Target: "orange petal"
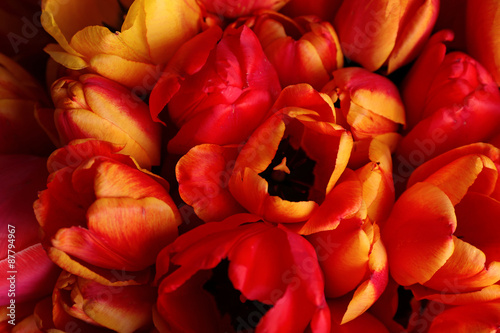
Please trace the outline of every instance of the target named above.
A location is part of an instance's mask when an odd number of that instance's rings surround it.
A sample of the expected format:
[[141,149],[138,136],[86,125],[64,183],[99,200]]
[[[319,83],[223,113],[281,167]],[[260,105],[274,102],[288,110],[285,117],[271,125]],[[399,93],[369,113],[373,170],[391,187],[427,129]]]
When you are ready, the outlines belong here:
[[343,219],[347,219],[351,217],[361,209],[362,203],[362,188],[361,183],[351,170],[345,170],[349,176],[341,180],[325,198],[325,199],[307,222],[303,226],[299,233],[306,235],[317,232],[335,229]]
[[428,39],[438,16],[439,5],[439,1],[433,0],[427,0],[422,3],[419,1],[409,1],[409,5],[405,11],[405,17],[401,25],[402,29],[398,31],[398,35],[395,46],[388,59],[387,64],[387,73],[390,74],[395,70],[407,64],[417,56]]
[[195,212],[200,218],[206,222],[213,221],[220,221],[229,216],[246,211],[235,199],[229,191],[228,186],[229,177],[231,177],[232,167],[238,152],[238,147],[224,147],[206,144],[196,146],[180,159],[176,166],[176,175],[179,186],[179,192],[183,200],[189,205],[194,207]]
[[448,333],[485,332],[494,332],[498,330],[498,324],[500,321],[500,301],[492,302],[477,304],[472,304],[451,308],[441,313],[434,318],[429,329],[428,333]]
[[467,155],[456,160],[438,170],[427,178],[425,181],[438,187],[445,192],[455,206],[463,198],[468,191],[476,190],[488,194],[492,193],[498,177],[498,172],[493,162],[488,158],[483,155]]
[[426,283],[448,259],[452,255],[454,247],[452,235],[455,230],[457,223],[452,203],[443,191],[430,183],[417,183],[404,192],[394,205],[392,212],[382,231],[383,240],[387,250],[392,277],[400,284],[406,286],[416,283]]

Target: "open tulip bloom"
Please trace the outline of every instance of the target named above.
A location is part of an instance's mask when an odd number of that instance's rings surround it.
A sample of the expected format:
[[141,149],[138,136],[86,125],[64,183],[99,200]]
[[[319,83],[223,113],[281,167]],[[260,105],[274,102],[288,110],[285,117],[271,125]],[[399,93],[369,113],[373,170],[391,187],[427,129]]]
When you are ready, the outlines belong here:
[[0,293],[0,332],[13,333],[265,333],[353,333],[366,332],[385,333],[498,332],[500,325],[500,7],[496,0],[372,0],[230,0],[4,0],[0,5]]

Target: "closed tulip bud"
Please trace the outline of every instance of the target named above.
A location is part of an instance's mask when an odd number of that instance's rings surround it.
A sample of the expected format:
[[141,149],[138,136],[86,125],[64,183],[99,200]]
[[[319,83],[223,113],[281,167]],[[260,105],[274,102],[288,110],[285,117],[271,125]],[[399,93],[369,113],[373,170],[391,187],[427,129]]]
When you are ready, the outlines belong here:
[[402,88],[402,97],[407,111],[408,131],[398,147],[398,162],[406,164],[413,168],[438,155],[456,147],[476,142],[487,141],[497,134],[500,123],[500,91],[489,73],[479,62],[462,52],[453,52],[446,54],[446,48],[444,42],[453,38],[451,31],[443,30],[432,37],[404,80]]
[[119,148],[107,142],[94,140],[80,140],[57,150],[50,156],[47,163],[50,173],[47,188],[40,193],[38,199],[34,204],[35,215],[44,232],[44,238],[49,256],[56,264],[68,271],[104,284],[112,284],[109,279],[118,279],[109,274],[103,277],[103,269],[126,271],[147,271],[154,262],[159,251],[177,237],[177,226],[181,223],[180,215],[168,192],[169,186],[165,180],[137,166],[133,159],[128,156],[115,153]]
[[11,59],[0,53],[0,154],[23,154],[48,155],[55,148],[49,137],[44,131],[35,117],[35,106],[39,104],[47,106],[49,104],[49,100],[43,89],[30,74],[25,71],[22,67]]
[[75,79],[71,78],[61,78],[52,85],[52,97],[55,106],[54,119],[61,146],[68,144],[71,140],[91,138],[107,141],[124,147],[120,153],[132,156],[142,167],[149,168],[153,165],[159,165],[160,161],[161,129],[160,125],[152,120],[148,106],[143,102],[135,97],[128,89],[113,81],[94,74],[86,74]]
[[135,87],[143,92],[150,91],[163,66],[170,58],[179,46],[199,32],[201,25],[201,10],[195,0],[147,0],[127,1],[132,4],[129,9],[119,1],[99,1],[83,2],[75,0],[65,1],[63,6],[58,0],[44,0],[42,4],[41,22],[46,31],[56,40],[58,44],[50,44],[44,49],[56,61],[73,70],[87,69],[130,87]]
[[308,83],[319,91],[331,78],[331,72],[343,66],[343,56],[337,35],[331,24],[314,16],[303,16],[292,19],[279,13],[271,11],[259,11],[253,17],[241,20],[254,31],[259,39],[263,49],[271,64],[275,67],[283,87],[300,83]]
[[412,0],[408,1],[390,0],[379,0],[367,2],[363,0],[356,0],[352,1],[343,1],[334,19],[334,26],[338,34],[344,55],[350,60],[360,64],[371,72],[384,67],[388,74],[392,72],[415,59],[427,40],[432,30],[437,17],[439,4],[439,0]]

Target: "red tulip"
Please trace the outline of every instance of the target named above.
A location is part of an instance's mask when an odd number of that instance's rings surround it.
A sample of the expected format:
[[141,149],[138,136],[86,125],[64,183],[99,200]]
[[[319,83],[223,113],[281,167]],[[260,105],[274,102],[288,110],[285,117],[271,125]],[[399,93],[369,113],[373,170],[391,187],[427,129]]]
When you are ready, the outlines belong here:
[[158,120],[158,115],[167,104],[169,117],[180,130],[169,143],[168,150],[172,153],[185,153],[194,146],[201,143],[226,144],[238,144],[245,141],[257,126],[267,117],[269,110],[281,89],[276,72],[264,54],[257,38],[253,32],[246,27],[225,30],[223,37],[220,27],[214,27],[200,34],[182,46],[169,63],[151,94],[150,107],[153,118]]
[[343,1],[334,19],[334,26],[338,34],[344,55],[350,60],[360,64],[369,71],[375,71],[383,66],[387,68],[385,72],[390,73],[415,59],[428,38],[431,32],[437,17],[439,4],[439,0],[413,0],[409,1],[381,0],[366,2],[361,0]]
[[415,167],[432,158],[451,149],[467,144],[488,140],[497,133],[500,125],[500,92],[488,72],[476,61],[464,53],[456,52],[445,54],[446,50],[443,42],[452,38],[451,31],[442,31],[433,36],[405,79],[402,90],[402,96],[407,110],[408,132],[401,142],[398,151],[399,173],[404,173],[406,177]]
[[467,6],[465,11],[466,15],[466,32],[467,52],[481,63],[490,73],[498,86],[500,86],[500,37],[498,33],[500,29],[500,8],[497,0],[482,0],[480,1],[467,1]]
[[67,271],[103,284],[111,284],[109,277],[102,275],[102,268],[129,271],[138,271],[145,270],[155,262],[157,253],[177,236],[177,227],[180,223],[180,215],[168,192],[169,186],[163,179],[145,170],[138,168],[132,159],[124,155],[116,154],[117,148],[106,142],[94,140],[80,142],[75,142],[54,152],[48,160],[50,175],[46,190],[42,191],[34,205],[36,216],[44,232],[49,256],[54,262]]
[[49,154],[55,147],[45,133],[35,117],[35,105],[39,103],[44,105],[48,105],[49,101],[42,87],[37,83],[33,77],[14,61],[0,53],[0,154],[32,154],[44,156]]
[[332,77],[331,72],[342,67],[344,62],[337,35],[329,22],[321,21],[318,17],[308,16],[297,17],[293,19],[273,11],[258,11],[254,16],[235,22],[239,24],[244,24],[250,27],[256,34],[267,57],[276,70],[283,87],[294,84],[307,83],[319,91]]
[[219,223],[209,223],[196,228],[181,236],[160,254],[157,264],[158,269],[157,278],[159,285],[157,307],[158,313],[173,331],[208,332],[221,332],[227,330],[232,326],[235,330],[252,330],[256,326],[256,332],[304,332],[308,327],[314,332],[330,332],[330,317],[324,294],[323,278],[313,246],[305,239],[282,226],[262,221],[259,217],[241,213]]
[[245,144],[241,146],[200,145],[193,148],[179,160],[176,169],[180,195],[186,203],[194,207],[196,214],[205,221],[217,221],[239,212],[250,212],[273,222],[305,222],[331,190],[344,170],[350,155],[352,140],[348,132],[340,126],[333,123],[334,119],[333,107],[329,98],[313,90],[308,84],[286,87],[272,108],[274,114],[255,130]]
[[428,299],[450,304],[461,304],[495,299],[500,297],[500,249],[499,244],[500,230],[497,217],[500,213],[500,150],[488,144],[476,143],[449,151],[425,163],[415,170],[409,180],[407,189],[396,202],[389,218],[385,223],[382,232],[384,243],[387,249],[391,274],[398,283],[411,289],[417,299]]
[[60,146],[66,145],[72,140],[89,138],[107,141],[124,147],[119,153],[133,156],[143,168],[151,168],[151,165],[160,165],[161,126],[152,120],[147,104],[143,102],[133,95],[131,91],[115,82],[100,76],[92,74],[86,74],[74,79],[67,77],[59,79],[53,84],[51,89],[55,110],[41,109],[37,111],[40,117],[48,117],[53,114],[54,119]]

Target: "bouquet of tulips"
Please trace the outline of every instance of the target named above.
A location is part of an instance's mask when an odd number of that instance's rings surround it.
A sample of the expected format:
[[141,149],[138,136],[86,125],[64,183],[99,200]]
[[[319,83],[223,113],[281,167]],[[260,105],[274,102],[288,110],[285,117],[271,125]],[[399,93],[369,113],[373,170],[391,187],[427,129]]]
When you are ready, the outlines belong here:
[[0,5],[0,332],[246,333],[281,332],[388,332],[392,333],[495,332],[500,328],[500,8],[497,0],[315,0],[4,0]]

